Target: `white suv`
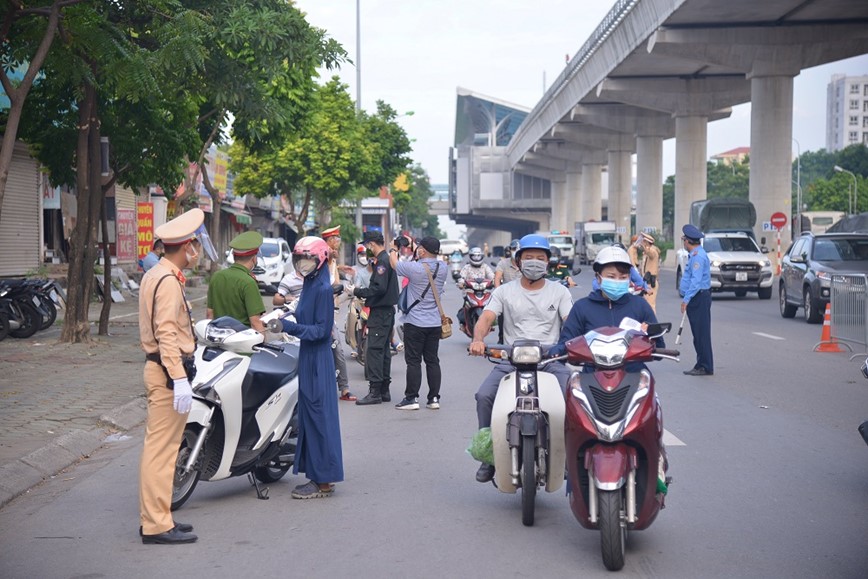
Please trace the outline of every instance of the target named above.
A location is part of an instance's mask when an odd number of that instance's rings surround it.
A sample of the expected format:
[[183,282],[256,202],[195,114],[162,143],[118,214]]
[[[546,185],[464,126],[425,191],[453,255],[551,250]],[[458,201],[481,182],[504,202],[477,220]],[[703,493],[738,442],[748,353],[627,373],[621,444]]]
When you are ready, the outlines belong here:
[[[727,233],[707,233],[701,242],[710,260],[711,292],[733,291],[737,297],[743,297],[749,292],[757,292],[759,299],[770,299],[772,294],[773,280],[773,273],[770,261],[753,239],[745,233],[737,232]],[[688,255],[682,247],[677,253],[676,290],[679,290],[683,272],[686,268]]]
[[[292,255],[288,243],[282,238],[264,238],[257,257],[257,265],[252,272],[261,286],[265,284],[271,284],[277,286],[284,276],[294,271],[292,263]],[[231,249],[227,253],[227,263],[231,265],[234,261]]]

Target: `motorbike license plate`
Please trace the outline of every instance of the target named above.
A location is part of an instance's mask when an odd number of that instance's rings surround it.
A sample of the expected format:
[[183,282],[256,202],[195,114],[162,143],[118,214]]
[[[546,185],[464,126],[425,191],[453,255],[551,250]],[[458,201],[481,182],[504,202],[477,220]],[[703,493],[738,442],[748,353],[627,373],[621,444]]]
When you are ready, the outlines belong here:
[[735,276],[735,280],[738,281],[747,281],[748,277],[747,272],[736,272]]

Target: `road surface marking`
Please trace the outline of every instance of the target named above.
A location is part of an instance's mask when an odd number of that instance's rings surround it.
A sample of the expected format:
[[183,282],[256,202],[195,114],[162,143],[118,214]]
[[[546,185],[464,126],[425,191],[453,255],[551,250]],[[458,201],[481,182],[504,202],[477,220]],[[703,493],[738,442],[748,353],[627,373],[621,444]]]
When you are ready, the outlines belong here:
[[785,338],[768,334],[760,332],[753,332],[753,334],[758,336],[763,337],[774,340],[785,340]]
[[663,441],[666,446],[686,446],[686,444],[669,431],[664,429]]

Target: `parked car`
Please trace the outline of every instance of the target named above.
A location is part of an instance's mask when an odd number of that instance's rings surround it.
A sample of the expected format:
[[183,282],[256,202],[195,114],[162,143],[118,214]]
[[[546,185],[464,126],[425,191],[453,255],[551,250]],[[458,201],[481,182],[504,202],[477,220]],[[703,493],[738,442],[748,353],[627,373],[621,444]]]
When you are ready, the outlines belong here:
[[[750,236],[743,232],[707,233],[701,242],[710,259],[711,292],[734,292],[736,296],[743,297],[749,292],[757,292],[759,299],[771,299],[774,279],[771,263],[766,255],[767,249],[761,250]],[[683,272],[686,268],[688,253],[682,248],[677,251],[676,289],[679,289]]]
[[779,289],[780,313],[783,318],[793,318],[799,306],[804,308],[805,318],[808,323],[818,323],[822,321],[826,305],[830,299],[832,274],[849,273],[868,274],[868,234],[838,233],[814,234],[810,232],[805,232],[795,240],[782,259]]
[[469,252],[469,248],[465,240],[458,240],[440,239],[440,255],[449,256],[458,250],[462,255],[466,256]]
[[[262,289],[269,293],[275,290],[266,287],[270,284],[276,287],[284,276],[293,271],[292,256],[288,243],[282,238],[264,238],[257,257],[257,264],[252,271]],[[232,264],[234,260],[231,250],[227,252],[227,264]]]

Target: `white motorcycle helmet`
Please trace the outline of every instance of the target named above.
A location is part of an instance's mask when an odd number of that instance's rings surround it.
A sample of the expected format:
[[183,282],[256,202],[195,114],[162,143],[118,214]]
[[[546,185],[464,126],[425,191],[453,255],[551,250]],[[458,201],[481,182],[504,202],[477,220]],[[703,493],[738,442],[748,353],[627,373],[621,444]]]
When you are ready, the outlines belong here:
[[612,264],[622,264],[628,267],[632,267],[632,263],[626,250],[621,247],[616,246],[604,247],[599,251],[593,264],[593,272],[600,273],[604,266]]
[[475,267],[480,267],[482,264],[484,259],[484,255],[481,248],[477,247],[472,247],[469,253],[470,264]]

